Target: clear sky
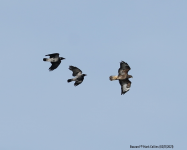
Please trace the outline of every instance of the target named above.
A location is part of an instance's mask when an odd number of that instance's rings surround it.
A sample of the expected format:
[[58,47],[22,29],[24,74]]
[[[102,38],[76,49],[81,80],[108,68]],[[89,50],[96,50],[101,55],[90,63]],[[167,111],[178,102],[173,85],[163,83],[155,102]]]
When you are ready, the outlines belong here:
[[[136,146],[141,145],[174,145],[175,150],[186,150],[187,132],[187,94],[186,90],[187,64],[187,1],[183,0],[112,0],[32,0],[28,1],[20,0],[0,0],[0,25],[1,75],[0,126],[0,150],[124,150],[131,149],[130,145]],[[117,75],[120,60],[127,62],[131,68],[128,74],[133,75],[131,89],[125,95],[121,95],[121,89],[118,81],[109,81],[109,75]],[[75,88],[72,83],[67,83],[67,79],[72,78],[72,72],[68,69],[69,65],[77,66],[87,75],[83,83]],[[59,52],[62,57],[66,58],[56,70],[49,72],[50,63],[42,61],[46,54]]]

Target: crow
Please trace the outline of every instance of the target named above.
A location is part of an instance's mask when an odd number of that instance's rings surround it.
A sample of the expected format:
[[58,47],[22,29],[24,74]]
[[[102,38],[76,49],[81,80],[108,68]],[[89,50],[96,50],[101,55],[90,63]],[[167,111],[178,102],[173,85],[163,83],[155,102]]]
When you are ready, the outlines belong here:
[[55,69],[60,65],[61,61],[62,60],[66,58],[60,57],[59,58],[59,53],[52,53],[54,54],[49,54],[44,56],[50,56],[50,58],[43,58],[43,61],[51,62],[52,65],[51,66],[49,69],[49,71],[53,71]]
[[83,82],[84,78],[84,76],[88,76],[86,74],[82,74],[82,71],[78,68],[73,66],[69,66],[69,70],[70,70],[74,73],[71,75],[76,77],[75,78],[69,79],[67,81],[68,83],[72,81],[75,81],[74,86],[77,86]]

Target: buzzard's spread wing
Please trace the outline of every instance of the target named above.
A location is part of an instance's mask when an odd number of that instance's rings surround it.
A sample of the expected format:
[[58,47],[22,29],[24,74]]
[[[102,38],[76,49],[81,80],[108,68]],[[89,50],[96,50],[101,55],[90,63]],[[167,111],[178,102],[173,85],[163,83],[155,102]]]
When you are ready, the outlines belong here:
[[131,81],[127,80],[129,79],[125,79],[123,80],[119,80],[119,82],[121,86],[121,95],[124,94],[130,90],[131,85]]
[[54,54],[49,54],[44,56],[50,56],[50,58],[58,58],[59,57],[59,53],[52,53]]
[[49,71],[53,71],[55,69],[60,65],[61,61],[60,60],[56,62],[51,62],[52,65],[51,66],[49,69]]
[[130,69],[131,69],[129,65],[123,61],[121,61],[120,64],[120,68],[118,69],[118,73],[119,75],[123,75],[127,74]]
[[73,74],[71,75],[76,76],[79,74],[80,76],[82,73],[82,71],[78,68],[73,66],[69,66],[69,70],[73,71]]

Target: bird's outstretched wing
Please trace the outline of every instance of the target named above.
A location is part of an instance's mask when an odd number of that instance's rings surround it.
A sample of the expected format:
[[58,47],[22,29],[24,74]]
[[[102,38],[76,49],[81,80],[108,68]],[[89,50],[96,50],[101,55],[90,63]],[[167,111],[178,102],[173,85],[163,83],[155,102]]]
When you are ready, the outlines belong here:
[[52,53],[54,54],[49,54],[44,56],[50,56],[50,58],[58,58],[59,57],[59,53]]
[[127,80],[129,79],[125,79],[123,80],[119,80],[119,82],[121,86],[121,95],[124,94],[130,90],[131,85],[131,81]]
[[79,68],[73,66],[69,66],[69,70],[73,71],[72,77],[73,76],[77,76],[79,73],[81,76],[82,72]]
[[79,80],[75,82],[74,85],[75,86],[77,86],[83,82],[84,81],[79,81]]
[[52,65],[51,66],[49,69],[49,71],[53,71],[55,69],[60,65],[61,61],[60,60],[56,62],[51,62]]
[[123,61],[121,61],[120,64],[120,68],[118,69],[118,73],[119,75],[123,75],[127,74],[130,69],[131,69],[129,65]]

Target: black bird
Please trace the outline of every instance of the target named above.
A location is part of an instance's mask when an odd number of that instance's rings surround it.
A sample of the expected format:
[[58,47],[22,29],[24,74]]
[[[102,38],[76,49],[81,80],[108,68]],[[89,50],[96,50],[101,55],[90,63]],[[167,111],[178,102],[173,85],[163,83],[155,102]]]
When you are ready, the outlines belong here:
[[69,70],[73,71],[73,74],[71,75],[75,76],[75,78],[69,79],[68,78],[67,82],[75,81],[74,86],[76,86],[82,83],[84,79],[84,76],[86,76],[86,74],[82,74],[82,71],[78,68],[73,66],[69,66]]
[[44,56],[50,56],[50,58],[43,58],[43,61],[51,62],[52,65],[51,66],[49,69],[49,71],[53,71],[55,69],[60,65],[61,61],[62,60],[66,58],[60,57],[59,58],[59,53],[52,53],[54,54],[49,54]]

